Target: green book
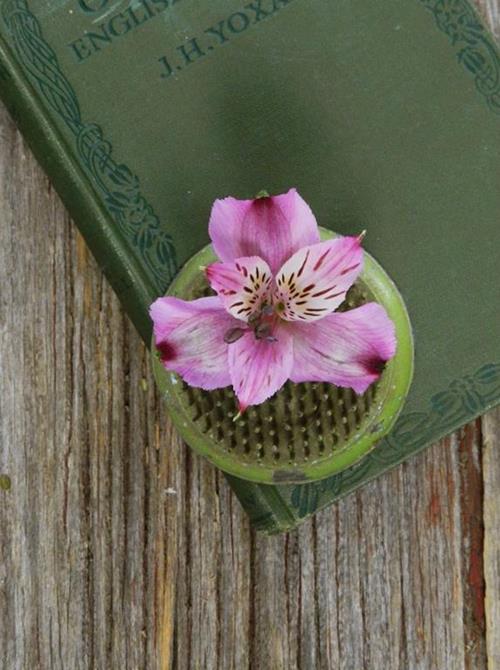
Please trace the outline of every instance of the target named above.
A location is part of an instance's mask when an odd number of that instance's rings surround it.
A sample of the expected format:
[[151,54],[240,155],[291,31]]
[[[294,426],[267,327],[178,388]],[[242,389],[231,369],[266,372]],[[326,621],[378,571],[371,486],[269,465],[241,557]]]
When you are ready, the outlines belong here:
[[312,207],[319,223],[343,235],[367,229],[366,247],[393,277],[405,298],[413,325],[416,345],[415,377],[406,406],[392,433],[365,460],[338,475],[316,483],[293,486],[256,485],[233,478],[228,480],[257,528],[273,533],[286,529],[500,402],[500,222],[500,60],[497,47],[467,0],[210,0],[0,0],[0,94],[78,225],[145,342],[150,343],[149,303],[163,292],[184,262],[208,242],[207,221],[213,200],[228,195],[249,199],[263,189],[275,194],[295,186]]

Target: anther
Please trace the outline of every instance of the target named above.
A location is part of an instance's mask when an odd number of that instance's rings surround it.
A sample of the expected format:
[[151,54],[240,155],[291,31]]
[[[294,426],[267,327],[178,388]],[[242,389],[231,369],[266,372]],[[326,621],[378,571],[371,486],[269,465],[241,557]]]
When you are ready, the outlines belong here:
[[245,334],[245,330],[239,327],[235,327],[230,329],[225,333],[224,338],[224,342],[228,344],[233,343],[237,341]]

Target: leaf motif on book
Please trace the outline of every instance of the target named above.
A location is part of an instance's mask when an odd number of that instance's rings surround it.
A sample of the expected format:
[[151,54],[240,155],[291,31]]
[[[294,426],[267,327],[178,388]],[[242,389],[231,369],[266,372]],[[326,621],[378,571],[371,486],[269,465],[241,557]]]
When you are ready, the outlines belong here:
[[74,136],[76,150],[81,162],[93,184],[101,192],[105,206],[117,224],[118,228],[142,263],[147,267],[154,282],[151,299],[162,293],[177,271],[176,253],[171,237],[161,226],[157,215],[141,193],[139,179],[126,165],[117,163],[112,156],[112,145],[104,138],[102,128],[96,124],[84,122],[76,95],[70,83],[60,68],[56,54],[44,39],[38,19],[30,12],[26,0],[8,0],[2,4],[2,15],[11,35],[19,59],[26,71],[31,82],[39,91],[49,108],[55,112]]
[[339,492],[342,480],[342,472],[339,475],[325,479],[315,483],[298,485],[293,488],[291,496],[291,504],[296,511],[299,518],[303,518],[317,510],[322,495],[327,492],[332,497],[336,496]]
[[450,38],[452,45],[461,47],[457,53],[458,61],[473,75],[476,87],[479,93],[484,96],[491,110],[496,113],[500,114],[500,56],[496,46],[479,20],[474,10],[467,0],[420,0],[425,7],[433,13],[437,26]]
[[477,20],[472,8],[461,0],[440,0],[434,4],[434,12],[438,27],[450,37],[453,45],[460,40],[474,43],[481,38],[481,34],[483,29],[481,25]]

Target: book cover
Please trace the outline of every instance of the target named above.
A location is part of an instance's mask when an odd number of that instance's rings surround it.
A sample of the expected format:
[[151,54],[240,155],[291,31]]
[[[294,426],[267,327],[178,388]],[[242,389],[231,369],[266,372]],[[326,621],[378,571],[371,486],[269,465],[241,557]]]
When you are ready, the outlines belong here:
[[228,478],[255,526],[272,533],[289,527],[500,402],[499,148],[500,60],[496,46],[469,1],[456,0],[217,0],[203,4],[192,0],[0,0],[0,94],[61,196],[146,343],[150,341],[149,303],[164,291],[183,263],[207,242],[207,221],[212,201],[221,196],[252,197],[263,188],[276,194],[294,185],[313,208],[319,223],[343,235],[367,229],[366,247],[395,279],[406,301],[414,329],[416,346],[415,377],[406,407],[393,432],[362,463],[322,482],[296,486],[257,485]]

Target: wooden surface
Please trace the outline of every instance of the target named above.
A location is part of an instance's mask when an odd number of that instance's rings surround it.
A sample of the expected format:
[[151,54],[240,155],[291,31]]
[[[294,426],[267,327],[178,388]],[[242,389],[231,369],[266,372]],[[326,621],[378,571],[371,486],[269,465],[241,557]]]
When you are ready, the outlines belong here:
[[[271,538],[255,535],[221,474],[185,449],[173,433],[155,391],[147,353],[48,182],[3,108],[0,111],[0,667],[4,670],[126,670],[186,669],[318,670],[411,670],[500,669],[500,410],[491,413],[320,514],[289,535]],[[483,1],[482,8],[492,24],[498,26],[498,0]]]

